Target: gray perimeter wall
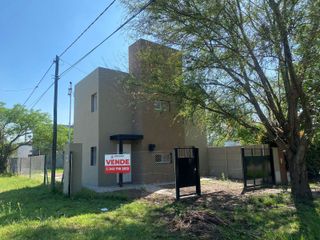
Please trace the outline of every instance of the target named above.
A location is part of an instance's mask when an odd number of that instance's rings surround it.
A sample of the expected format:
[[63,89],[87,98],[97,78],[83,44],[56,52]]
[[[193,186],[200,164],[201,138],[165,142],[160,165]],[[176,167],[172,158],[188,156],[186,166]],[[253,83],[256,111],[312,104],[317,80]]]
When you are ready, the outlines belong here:
[[[243,146],[221,147],[208,147],[208,167],[209,175],[220,178],[223,174],[225,178],[238,179],[243,179],[243,173],[241,153],[241,148],[244,147],[257,148],[261,148],[266,145],[252,145],[250,146]],[[279,165],[279,161],[277,152],[277,148],[273,148],[273,152],[274,164],[275,168],[276,182],[280,181]]]

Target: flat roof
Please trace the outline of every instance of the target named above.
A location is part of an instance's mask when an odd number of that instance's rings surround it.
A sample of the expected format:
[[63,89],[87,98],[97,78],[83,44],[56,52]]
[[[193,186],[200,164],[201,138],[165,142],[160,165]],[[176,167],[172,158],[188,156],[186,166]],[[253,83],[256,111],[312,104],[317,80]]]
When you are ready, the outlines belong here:
[[124,141],[141,140],[143,139],[143,135],[133,134],[115,134],[117,135],[112,135],[110,136],[110,140],[115,140],[120,141],[120,140]]

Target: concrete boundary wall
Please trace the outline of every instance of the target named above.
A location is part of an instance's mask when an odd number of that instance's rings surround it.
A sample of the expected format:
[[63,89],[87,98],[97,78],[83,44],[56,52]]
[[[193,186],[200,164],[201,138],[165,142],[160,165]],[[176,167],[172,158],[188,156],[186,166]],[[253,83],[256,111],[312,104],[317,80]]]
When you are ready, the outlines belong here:
[[219,147],[208,147],[208,157],[209,175],[220,178],[223,176],[227,178],[236,179],[243,179],[243,173],[241,153],[241,147],[250,148],[263,148],[261,147],[267,148],[267,145],[251,145],[249,146],[241,146]]
[[[70,185],[70,193],[71,195],[81,190],[83,186],[82,179],[82,144],[80,143],[70,143],[72,144],[67,144],[65,147],[66,151],[64,163],[64,174],[63,189],[63,193],[68,195],[69,191],[69,183]],[[72,157],[70,157],[70,153],[72,153]],[[72,159],[71,163],[70,164],[70,159]],[[71,165],[71,170],[70,168]]]

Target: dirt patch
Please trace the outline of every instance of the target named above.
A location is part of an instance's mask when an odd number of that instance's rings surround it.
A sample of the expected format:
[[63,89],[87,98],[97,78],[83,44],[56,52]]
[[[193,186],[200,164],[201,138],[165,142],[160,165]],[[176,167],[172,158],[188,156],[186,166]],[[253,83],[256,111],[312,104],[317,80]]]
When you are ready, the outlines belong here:
[[216,226],[223,226],[226,227],[230,223],[214,214],[204,211],[197,211],[193,210],[186,213],[184,216],[176,217],[171,221],[169,225],[171,229],[169,230],[176,232],[176,231],[183,232],[181,231],[192,233],[192,234],[203,239],[219,239],[220,234],[219,233],[220,229]]
[[[202,198],[207,199],[209,202],[213,195],[216,201],[220,201],[237,200],[243,199],[253,195],[268,194],[274,194],[279,193],[283,191],[283,189],[277,188],[273,188],[255,189],[245,192],[243,190],[243,183],[234,181],[223,181],[212,178],[202,178],[201,183],[201,188]],[[171,201],[175,200],[175,185],[166,185],[161,189],[157,191],[152,192],[148,195],[146,195],[146,199],[153,201],[155,199],[159,201],[163,200],[167,201]],[[184,198],[183,195],[189,195],[195,192],[195,187],[186,187],[180,189],[181,199],[183,201],[189,201],[186,199],[196,199],[193,197],[188,197]]]
[[[246,205],[250,196],[255,196],[269,194],[278,194],[285,190],[280,188],[256,189],[247,192],[243,192],[243,183],[232,181],[223,181],[215,179],[206,178],[201,180],[201,197],[195,196],[182,198],[177,202],[175,199],[175,189],[174,185],[165,186],[165,188],[146,195],[143,199],[161,207],[157,217],[166,223],[166,225],[170,231],[188,235],[190,238],[201,239],[208,239],[215,240],[224,239],[222,232],[227,229],[240,235],[244,234],[252,239],[258,238],[250,232],[236,229],[231,229],[231,225],[235,221],[233,212],[238,208]],[[181,188],[181,195],[188,194],[195,192],[195,187]]]
[[[273,205],[275,201],[282,201],[280,193],[290,191],[283,188],[258,188],[243,192],[243,182],[230,181],[228,180],[224,181],[211,178],[201,178],[201,196],[193,196],[183,197],[177,202],[175,198],[175,186],[171,184],[160,186],[155,185],[143,187],[140,189],[123,191],[124,194],[130,198],[139,199],[157,207],[152,213],[156,223],[162,224],[167,227],[169,231],[177,233],[181,236],[186,236],[186,239],[208,239],[212,240],[229,239],[235,239],[234,236],[242,236],[249,239],[261,239],[263,231],[256,228],[252,228],[252,222],[244,216],[236,214],[239,210],[246,212],[246,206],[249,206],[249,211],[260,213],[267,212],[271,209],[283,209],[295,211],[295,206],[286,200],[286,198],[283,199],[285,206]],[[184,195],[195,193],[195,187],[181,188],[181,194]],[[318,185],[314,185],[312,189],[316,198],[320,193]],[[269,198],[251,198],[255,196],[270,195],[274,195]],[[226,232],[234,237],[226,237]],[[244,227],[238,228],[237,223]]]
[[[195,196],[182,197],[179,202],[175,200],[175,185],[171,184],[159,186],[155,185],[143,187],[139,189],[122,191],[126,196],[133,199],[139,199],[148,203],[156,207],[152,214],[155,220],[164,225],[172,232],[179,233],[180,236],[186,236],[186,239],[206,239],[215,240],[226,239],[225,234],[234,234],[237,236],[244,236],[250,239],[256,239],[261,237],[261,230],[252,229],[252,224],[247,218],[234,214],[240,209],[244,210],[248,206],[255,211],[263,212],[275,208],[279,208],[279,206],[273,206],[272,201],[276,201],[277,195],[288,190],[280,188],[258,188],[243,192],[243,182],[231,181],[228,180],[224,181],[211,178],[201,178],[201,196]],[[195,193],[195,187],[181,188],[181,194],[184,195]],[[264,198],[251,199],[255,196],[270,195],[274,196],[269,199],[271,203],[262,201],[269,201]],[[290,208],[294,211],[296,207],[286,202],[287,205],[281,207],[286,209]],[[318,184],[313,189],[315,198],[319,193]],[[235,224],[239,224],[242,226],[246,226],[239,229]]]

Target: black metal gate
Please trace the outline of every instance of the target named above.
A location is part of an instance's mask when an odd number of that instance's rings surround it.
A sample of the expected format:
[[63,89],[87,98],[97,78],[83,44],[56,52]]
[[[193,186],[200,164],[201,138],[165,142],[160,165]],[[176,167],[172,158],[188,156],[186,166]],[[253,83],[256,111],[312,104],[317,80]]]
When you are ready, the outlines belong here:
[[199,165],[199,152],[198,148],[192,147],[190,148],[175,148],[175,165],[176,187],[176,199],[179,200],[180,198],[180,188],[184,187],[195,186],[196,188],[196,194],[200,196],[201,194],[200,182]]
[[242,153],[243,173],[244,189],[254,188],[257,186],[269,186],[275,184],[275,177],[273,157],[272,152],[272,148],[268,147],[266,148],[263,147],[259,148],[241,148]]

